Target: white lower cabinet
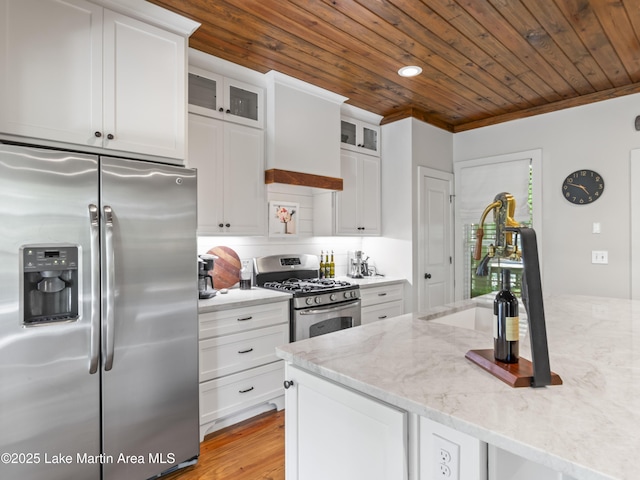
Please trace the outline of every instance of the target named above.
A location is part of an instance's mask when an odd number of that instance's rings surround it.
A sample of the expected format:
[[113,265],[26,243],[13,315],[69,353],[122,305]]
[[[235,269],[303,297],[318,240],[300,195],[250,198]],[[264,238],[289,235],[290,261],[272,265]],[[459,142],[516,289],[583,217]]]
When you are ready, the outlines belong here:
[[407,418],[406,412],[352,391],[287,364],[285,378],[293,384],[286,389],[286,416],[285,420],[286,444],[286,480],[343,480],[364,479],[371,480],[408,479]]
[[200,434],[201,440],[208,433],[250,417],[275,405],[278,410],[284,408],[284,364],[275,354],[276,347],[289,342],[289,300],[254,306],[235,308],[199,314],[200,335],[199,348],[200,414]]
[[401,315],[404,313],[403,287],[403,282],[399,281],[398,283],[381,285],[382,286],[370,286],[360,285],[361,304],[362,306],[361,313],[361,321],[362,325]]

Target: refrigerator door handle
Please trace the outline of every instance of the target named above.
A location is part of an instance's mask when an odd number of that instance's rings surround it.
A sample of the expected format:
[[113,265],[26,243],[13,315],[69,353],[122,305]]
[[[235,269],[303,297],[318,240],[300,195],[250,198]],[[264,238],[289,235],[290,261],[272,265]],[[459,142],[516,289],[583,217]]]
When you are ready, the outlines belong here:
[[104,367],[105,371],[111,370],[113,365],[114,349],[114,282],[115,278],[114,261],[113,232],[113,212],[111,206],[104,206],[105,234],[106,288],[104,299],[105,304],[103,324],[104,348]]
[[89,369],[89,374],[95,374],[98,370],[100,342],[99,327],[100,323],[99,312],[100,286],[100,274],[99,225],[99,208],[94,204],[89,204],[90,232],[90,269],[91,291],[90,348]]

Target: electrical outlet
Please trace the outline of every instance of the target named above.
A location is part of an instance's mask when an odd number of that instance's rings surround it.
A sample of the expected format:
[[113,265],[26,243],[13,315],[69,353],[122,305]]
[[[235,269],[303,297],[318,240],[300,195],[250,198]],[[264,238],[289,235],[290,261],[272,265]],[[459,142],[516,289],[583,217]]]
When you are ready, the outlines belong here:
[[608,251],[592,251],[592,264],[608,264]]
[[439,464],[439,470],[440,474],[439,476],[443,478],[451,478],[451,469],[447,466],[443,464]]
[[460,480],[459,472],[460,470],[460,446],[436,434],[433,434],[433,451],[435,478],[441,478],[451,480]]

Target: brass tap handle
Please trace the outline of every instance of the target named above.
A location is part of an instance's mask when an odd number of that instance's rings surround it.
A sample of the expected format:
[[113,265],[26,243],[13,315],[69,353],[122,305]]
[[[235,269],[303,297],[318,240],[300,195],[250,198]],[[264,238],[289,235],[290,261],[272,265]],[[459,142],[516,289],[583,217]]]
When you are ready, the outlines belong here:
[[476,260],[480,260],[482,255],[482,243],[484,234],[483,229],[484,228],[480,227],[476,230],[476,242],[474,252],[474,259]]

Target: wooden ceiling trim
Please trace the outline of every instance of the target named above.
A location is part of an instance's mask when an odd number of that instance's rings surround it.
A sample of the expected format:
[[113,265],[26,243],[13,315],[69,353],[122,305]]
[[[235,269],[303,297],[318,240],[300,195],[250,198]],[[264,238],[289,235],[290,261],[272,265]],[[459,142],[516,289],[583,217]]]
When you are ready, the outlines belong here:
[[411,117],[453,133],[455,129],[453,125],[443,122],[440,117],[429,113],[421,109],[410,107],[398,111],[394,113],[384,117],[379,125],[383,125],[391,123],[407,118]]
[[[564,109],[612,99],[631,94],[640,93],[640,83],[621,87],[617,87],[606,91],[596,92],[591,94],[569,99],[562,100],[554,103],[540,106],[518,112],[503,115],[472,122],[456,125],[453,130],[456,133],[524,118],[557,111]],[[632,125],[633,119],[630,119],[630,129]]]
[[513,55],[511,51],[494,37],[485,27],[460,6],[456,3],[448,0],[430,0],[428,4],[448,22],[485,52],[488,56],[501,65],[516,79],[522,82],[539,96],[539,105],[560,100],[561,96],[546,83],[543,78],[533,71],[522,61]]
[[[461,85],[471,90],[473,97],[483,105],[490,103],[489,111],[495,113],[513,111],[515,103],[520,104],[524,99],[488,76],[470,59],[461,55],[433,34],[423,25],[415,21],[413,17],[388,2],[367,2],[368,12],[360,7],[356,10],[354,6],[346,2],[336,4],[331,0],[334,8],[338,8],[351,18],[352,22],[357,22],[364,26],[377,25],[375,32],[400,47],[393,55],[403,55],[407,57],[404,61],[410,64],[417,64],[423,67],[423,76],[432,76],[434,71],[437,79],[456,82],[453,87],[457,89]],[[465,67],[458,69],[457,64]],[[424,69],[425,64],[430,68]],[[394,27],[389,29],[389,24]]]
[[[593,2],[592,7],[598,19],[617,54],[625,66],[630,77],[633,82],[640,81],[640,44],[624,7],[620,0],[607,2]],[[637,2],[633,8],[639,9]]]

